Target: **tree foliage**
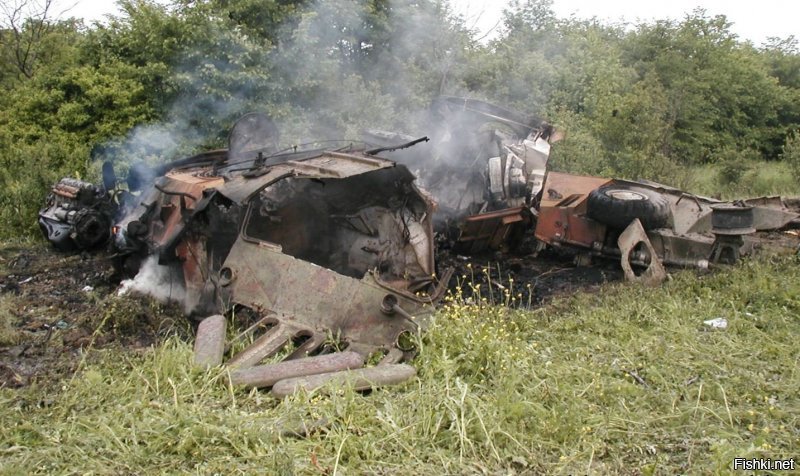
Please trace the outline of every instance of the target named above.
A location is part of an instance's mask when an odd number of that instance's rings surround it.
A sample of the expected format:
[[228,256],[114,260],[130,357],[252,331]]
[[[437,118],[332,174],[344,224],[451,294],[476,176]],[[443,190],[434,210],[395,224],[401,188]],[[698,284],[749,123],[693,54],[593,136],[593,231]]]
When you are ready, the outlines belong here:
[[727,18],[696,9],[680,21],[663,20],[625,26],[574,18],[558,19],[553,12],[551,0],[514,0],[505,13],[501,33],[491,41],[480,42],[443,0],[174,0],[166,4],[152,0],[120,0],[121,13],[107,22],[89,25],[53,14],[50,0],[13,0],[0,17],[0,80],[7,92],[0,97],[0,152],[3,220],[2,238],[31,231],[36,211],[51,182],[61,173],[91,178],[98,158],[170,158],[195,148],[223,146],[231,123],[244,112],[265,111],[280,122],[286,141],[357,139],[362,127],[390,128],[422,134],[416,114],[439,94],[477,97],[543,116],[568,133],[553,150],[552,167],[575,172],[661,180],[680,186],[687,166],[716,163],[729,171],[725,180],[736,180],[737,165],[754,159],[794,161],[800,117],[800,54],[796,38],[772,39],[758,48],[736,37]]

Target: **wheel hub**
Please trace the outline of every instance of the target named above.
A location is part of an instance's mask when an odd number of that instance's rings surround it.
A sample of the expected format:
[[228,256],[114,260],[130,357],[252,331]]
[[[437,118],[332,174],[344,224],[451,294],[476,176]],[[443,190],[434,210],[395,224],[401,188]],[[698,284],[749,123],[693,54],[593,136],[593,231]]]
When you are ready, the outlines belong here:
[[619,200],[634,201],[640,201],[647,200],[647,196],[644,195],[635,191],[625,190],[609,190],[604,193],[610,197]]

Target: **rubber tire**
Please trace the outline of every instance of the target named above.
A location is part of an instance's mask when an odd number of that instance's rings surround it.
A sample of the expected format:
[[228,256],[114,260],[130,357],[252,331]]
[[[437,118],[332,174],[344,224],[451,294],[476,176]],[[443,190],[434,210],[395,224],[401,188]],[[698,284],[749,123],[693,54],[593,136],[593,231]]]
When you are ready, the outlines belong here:
[[[668,201],[662,194],[645,188],[622,185],[610,185],[593,190],[589,195],[587,201],[587,215],[591,218],[610,227],[621,229],[626,228],[633,220],[638,218],[646,230],[662,228],[668,225],[670,214],[670,205]],[[625,198],[626,194],[630,198]]]

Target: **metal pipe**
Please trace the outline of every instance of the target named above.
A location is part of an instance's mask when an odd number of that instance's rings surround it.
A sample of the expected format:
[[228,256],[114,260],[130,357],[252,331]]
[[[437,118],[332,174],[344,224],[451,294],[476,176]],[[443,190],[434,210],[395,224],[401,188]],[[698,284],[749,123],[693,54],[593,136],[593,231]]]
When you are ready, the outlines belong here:
[[327,337],[324,333],[313,333],[293,351],[285,360],[293,360],[308,357],[309,353],[315,350],[322,345],[326,341]]
[[223,315],[213,315],[203,320],[198,326],[194,348],[194,364],[199,367],[206,368],[214,367],[222,364],[223,355],[225,350],[226,320]]
[[364,359],[361,355],[354,352],[341,352],[336,353],[281,362],[269,365],[264,365],[243,369],[233,370],[230,374],[231,383],[235,385],[244,385],[250,387],[269,387],[282,380],[293,378],[360,368],[364,363]]
[[406,364],[392,364],[381,366],[321,374],[304,377],[286,379],[275,383],[272,389],[272,394],[280,399],[302,390],[312,391],[324,386],[339,387],[351,385],[353,389],[359,391],[381,386],[400,384],[416,376],[416,369]]
[[284,346],[291,337],[292,334],[285,324],[279,322],[276,326],[270,329],[248,347],[232,358],[227,364],[229,366],[243,368],[251,367],[257,364],[265,358],[275,354]]
[[162,193],[166,195],[182,196],[190,199],[195,202],[199,200],[191,194],[185,192],[175,191],[170,191],[157,184],[154,184],[154,188]]
[[380,361],[377,365],[380,366],[395,364],[399,363],[404,357],[404,352],[397,348],[391,348],[388,352]]

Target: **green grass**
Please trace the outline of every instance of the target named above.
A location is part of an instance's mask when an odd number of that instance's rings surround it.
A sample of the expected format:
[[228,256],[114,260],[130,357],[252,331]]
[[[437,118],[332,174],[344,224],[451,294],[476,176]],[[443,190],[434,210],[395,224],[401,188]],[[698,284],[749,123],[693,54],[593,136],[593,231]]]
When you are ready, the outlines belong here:
[[[366,395],[351,393],[301,395],[277,402],[264,392],[229,388],[223,368],[202,372],[191,368],[191,344],[174,338],[144,353],[96,349],[75,375],[58,385],[0,391],[0,472],[61,474],[244,473],[273,474],[507,474],[511,473],[602,474],[729,474],[733,457],[797,457],[800,446],[800,351],[800,273],[796,256],[745,262],[730,270],[700,277],[691,272],[678,273],[660,288],[650,289],[623,284],[609,285],[597,294],[579,294],[533,311],[483,304],[468,304],[453,296],[422,340],[417,379],[402,386],[378,390]],[[282,431],[326,417],[329,428],[304,439],[282,436]],[[727,330],[709,330],[702,321],[718,317],[729,319]]]
[[9,300],[5,299],[0,299],[0,346],[9,346],[14,345],[19,342],[21,336],[17,325],[18,323],[16,317],[13,315]]
[[699,166],[692,169],[690,182],[687,191],[708,196],[718,196],[723,199],[746,198],[770,195],[800,196],[800,184],[793,174],[789,165],[783,162],[772,161],[774,162],[758,162],[748,163],[739,180],[733,183],[726,183],[721,176],[721,167],[717,165],[711,165]]

